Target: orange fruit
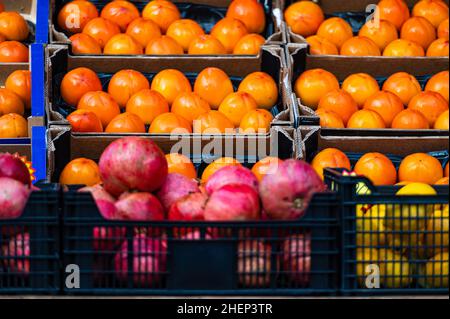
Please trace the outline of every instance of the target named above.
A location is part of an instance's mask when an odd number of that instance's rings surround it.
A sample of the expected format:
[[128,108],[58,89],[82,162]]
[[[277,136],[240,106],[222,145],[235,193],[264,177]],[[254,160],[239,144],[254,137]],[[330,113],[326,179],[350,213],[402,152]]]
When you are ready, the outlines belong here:
[[340,89],[336,89],[338,90],[333,90],[325,94],[320,100],[318,105],[318,109],[322,109],[334,112],[339,115],[342,119],[345,126],[353,113],[358,112],[358,107],[356,103],[349,93]]
[[440,130],[449,130],[449,110],[448,110],[444,112],[439,116],[434,125],[434,128]]
[[144,53],[143,47],[130,36],[126,34],[117,34],[112,37],[105,45],[103,53],[106,55],[140,55]]
[[364,109],[356,112],[349,119],[347,124],[347,128],[356,129],[383,129],[387,127],[382,117],[376,112],[371,110]]
[[314,169],[321,178],[324,179],[324,168],[340,168],[344,169],[351,170],[351,164],[349,159],[346,154],[339,150],[335,148],[327,148],[318,153],[314,158],[311,164]]
[[449,177],[449,167],[450,163],[447,163],[444,170],[445,177]]
[[211,109],[208,103],[203,99],[196,93],[192,92],[180,93],[175,100],[172,105],[171,112],[172,112],[182,117],[191,123],[202,114],[208,113]]
[[449,177],[443,177],[443,178],[436,182],[435,185],[448,185],[449,183]]
[[72,52],[75,54],[88,54],[97,55],[102,54],[102,49],[99,44],[95,39],[88,35],[83,33],[79,33],[70,37]]
[[392,42],[387,46],[383,52],[383,56],[402,57],[424,57],[425,53],[424,49],[418,44],[414,42],[407,40],[403,39],[399,39]]
[[120,33],[120,29],[118,25],[111,21],[100,17],[91,20],[87,23],[83,29],[83,33],[89,35],[97,41],[102,48],[106,47],[105,46],[112,37]]
[[126,31],[129,24],[134,20],[140,17],[140,13],[138,9],[137,9],[135,5],[128,1],[118,0],[109,2],[102,10],[101,13],[101,17],[107,19],[116,23],[120,28],[122,32]]
[[100,171],[98,165],[93,161],[89,159],[83,158],[79,158],[73,160],[66,165],[63,170],[61,174],[59,182],[64,185],[80,185],[93,186],[101,183]]
[[192,179],[196,179],[197,175],[196,170],[194,165],[190,159],[184,155],[176,153],[172,153],[165,156],[168,164],[168,173],[170,174],[175,173],[180,174],[188,178]]
[[166,34],[172,38],[182,46],[183,50],[187,52],[189,48],[192,41],[199,36],[204,35],[205,33],[201,26],[193,20],[189,19],[182,19],[174,22],[170,25],[168,29]]
[[161,36],[161,32],[159,27],[156,23],[151,20],[142,18],[139,18],[132,21],[127,27],[126,34],[130,36],[144,48],[147,46],[150,41]]
[[107,127],[111,120],[120,114],[120,110],[119,106],[115,100],[107,93],[100,91],[90,91],[83,95],[79,101],[76,109],[88,110],[96,114],[102,123],[103,127]]
[[438,0],[421,0],[414,5],[412,12],[412,16],[419,16],[425,18],[432,23],[435,28],[438,28],[440,23],[449,17],[449,10],[448,6],[444,1]]
[[[5,88],[13,92],[18,95],[25,105],[26,109],[31,109],[31,72],[27,70],[16,70],[7,77],[5,84]],[[18,112],[13,112],[16,113]]]
[[240,39],[238,43],[236,45],[234,49],[233,54],[238,55],[258,55],[260,52],[261,46],[266,42],[265,38],[258,34],[248,34]]
[[399,72],[392,75],[384,82],[383,87],[383,91],[387,91],[392,93],[399,97],[404,105],[408,105],[411,99],[422,91],[421,85],[415,77],[405,72]]
[[404,106],[401,100],[394,94],[390,92],[386,91],[381,91],[376,93],[368,99],[364,105],[364,109],[374,111],[381,116],[385,123],[386,127],[390,127],[395,116],[404,110]]
[[148,44],[145,50],[145,54],[150,55],[180,55],[184,54],[183,47],[176,41],[170,37],[164,35],[160,37],[152,39]]
[[0,43],[6,41],[6,37],[4,35],[0,34]]
[[343,81],[342,85],[342,89],[351,95],[357,104],[359,108],[362,108],[367,99],[376,93],[380,91],[378,83],[373,77],[368,74],[364,73],[358,73],[349,76]]
[[438,28],[437,33],[438,38],[445,38],[443,39],[449,40],[449,18],[448,18],[441,22]]
[[72,128],[72,132],[98,133],[103,132],[103,126],[101,121],[95,113],[90,111],[84,110],[77,110],[68,115],[67,119],[70,124]]
[[251,95],[255,100],[259,108],[263,108],[269,110],[275,106],[278,100],[278,87],[276,83],[271,76],[264,72],[255,72],[246,76],[240,84],[238,90],[240,92],[245,92]]
[[93,91],[102,91],[102,85],[96,73],[90,69],[82,67],[70,71],[65,75],[61,83],[60,91],[62,96],[63,100],[71,106],[76,106],[83,95],[88,92]]
[[0,116],[11,113],[15,113],[23,116],[24,114],[25,107],[23,102],[19,96],[17,94],[10,90],[6,88],[0,88]]
[[449,99],[449,71],[443,71],[436,74],[428,80],[428,81],[425,87],[425,91],[432,91],[438,93],[440,93],[447,101],[448,103]]
[[291,29],[295,33],[300,35],[306,37],[316,34],[317,31],[325,18],[323,11],[319,5],[311,1],[299,1],[292,4],[285,10],[284,14],[285,20],[287,24]]
[[233,0],[229,6],[226,15],[227,18],[234,18],[244,22],[249,32],[254,33],[261,33],[265,30],[266,22],[266,17],[263,5],[256,0]]
[[233,18],[224,18],[215,25],[211,31],[211,35],[219,40],[225,48],[228,54],[233,53],[234,48],[241,38],[249,33],[244,23],[237,19]]
[[202,174],[201,180],[203,184],[207,182],[210,176],[211,176],[217,171],[222,168],[226,166],[241,166],[240,162],[237,160],[233,158],[229,157],[223,157],[215,160],[206,167]]
[[395,167],[391,160],[383,154],[374,152],[376,153],[368,153],[364,155],[359,159],[354,168],[355,173],[366,177],[371,180],[373,184],[377,186],[382,185],[394,185],[397,180],[397,172]]
[[426,50],[431,43],[436,39],[436,30],[434,26],[426,19],[422,17],[412,17],[405,22],[402,27],[401,32],[401,38],[404,39],[416,42],[420,45]]
[[145,125],[141,118],[137,115],[132,113],[125,112],[116,116],[108,125],[105,130],[106,133],[146,133]]
[[162,33],[166,33],[166,32],[169,27],[174,21],[179,20],[181,16],[179,11],[175,4],[170,1],[162,0],[154,0],[147,4],[142,12],[142,18],[149,19],[155,22],[161,29]]
[[263,109],[257,109],[249,112],[244,115],[241,120],[239,127],[239,133],[244,134],[252,134],[256,133],[260,134],[269,132],[273,118],[272,114],[268,111]]
[[347,41],[343,43],[340,52],[341,55],[348,56],[380,56],[381,54],[379,47],[371,39],[361,36],[357,36],[347,40]]
[[194,92],[198,94],[203,99],[208,102],[212,109],[218,109],[225,97],[234,92],[234,89],[231,80],[225,72],[218,68],[211,67],[205,69],[200,73],[198,75],[194,85]]
[[155,91],[148,89],[143,89],[131,96],[126,105],[126,112],[138,115],[144,123],[148,125],[151,124],[154,119],[161,114],[169,112],[169,106],[167,102],[163,96],[159,93]]
[[409,103],[408,108],[421,112],[427,119],[429,123],[430,127],[433,127],[438,117],[444,112],[449,109],[448,102],[438,93],[430,91],[425,91],[415,96]]
[[258,180],[260,183],[266,175],[272,174],[276,173],[278,165],[279,165],[284,161],[279,158],[275,157],[267,157],[263,159],[254,164],[251,170]]
[[332,111],[331,111],[324,109],[319,109],[315,111],[318,117],[319,115],[320,121],[320,126],[324,128],[345,128],[344,122],[343,121],[340,115]]
[[210,35],[202,35],[195,38],[191,43],[188,50],[188,54],[193,55],[223,55],[228,53],[222,43],[214,37]]
[[88,22],[93,19],[98,17],[98,11],[95,5],[89,1],[76,0],[68,3],[59,11],[57,19],[59,27],[63,30],[70,33],[80,33]]
[[313,109],[317,109],[317,107],[322,96],[329,92],[340,88],[339,83],[336,77],[331,73],[322,69],[311,69],[303,72],[301,76],[296,80],[294,89],[301,102],[305,105]]
[[133,95],[142,90],[150,88],[150,84],[146,77],[141,73],[137,71],[133,70],[125,69],[127,70],[122,70],[114,74],[110,81],[108,85],[108,92],[121,108],[125,108],[129,100]]
[[200,115],[194,122],[194,133],[207,134],[232,134],[235,132],[233,123],[222,113],[218,111],[212,110],[210,112]]
[[326,39],[320,37],[316,35],[312,35],[314,36],[309,36],[306,40],[309,45],[309,53],[312,55],[339,55],[339,52],[336,46],[331,42]]
[[409,8],[406,3],[402,0],[382,0],[377,4],[377,8],[379,15],[380,20],[386,20],[390,22],[399,30],[403,24],[410,16]]
[[416,130],[425,129],[429,129],[429,124],[427,119],[423,116],[421,112],[414,110],[409,109],[405,109],[396,115],[392,123],[391,127],[394,129]]
[[256,110],[258,106],[252,95],[245,92],[234,92],[236,93],[231,93],[223,100],[218,109],[218,111],[225,115],[233,124],[236,128],[239,126],[243,117],[249,112],[253,110]]
[[427,57],[448,57],[449,55],[449,42],[447,39],[441,38],[432,42],[428,48],[426,54]]
[[160,93],[166,100],[171,106],[176,98],[179,94],[186,92],[192,92],[192,88],[190,83],[184,74],[177,70],[173,69],[167,69],[158,73],[153,79],[151,85],[151,89],[156,91]]
[[10,113],[4,115],[0,117],[0,138],[21,138],[28,137],[28,124],[26,119],[20,115],[14,113]]
[[29,52],[27,47],[23,44],[19,42],[15,41],[5,41],[0,43],[0,63],[27,63],[29,60]]
[[192,127],[191,123],[186,120],[182,117],[176,114],[172,113],[164,113],[157,116],[153,121],[149,129],[149,133],[154,134],[187,134],[192,133]]
[[0,34],[5,36],[6,40],[11,41],[25,41],[28,37],[29,33],[29,29],[28,25],[26,21],[19,13],[15,12],[0,12]]
[[380,20],[376,25],[369,22],[363,25],[363,26],[359,31],[359,35],[370,39],[378,46],[381,51],[384,50],[387,45],[394,40],[398,39],[398,34],[397,29],[394,24],[386,20]]
[[353,32],[351,27],[349,23],[344,20],[344,19],[336,17],[332,17],[324,21],[320,26],[317,32],[317,35],[328,40],[334,44],[339,50],[343,44],[348,40],[353,37]]
[[444,177],[444,172],[441,163],[435,158],[430,155],[423,153],[417,153],[408,156],[404,158],[400,165],[398,173],[399,177],[399,181],[405,181],[423,183],[431,185],[435,184],[439,180]]

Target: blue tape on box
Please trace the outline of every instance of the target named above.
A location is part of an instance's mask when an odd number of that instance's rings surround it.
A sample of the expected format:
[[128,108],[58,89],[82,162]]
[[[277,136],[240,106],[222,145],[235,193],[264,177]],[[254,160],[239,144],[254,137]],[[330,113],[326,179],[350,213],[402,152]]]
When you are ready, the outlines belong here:
[[35,39],[35,43],[47,44],[49,37],[49,0],[37,0],[37,11],[36,24]]
[[44,46],[41,44],[31,44],[31,62],[30,66],[32,77],[32,117],[42,117],[45,115],[44,104],[45,106],[44,91],[45,78],[44,65]]

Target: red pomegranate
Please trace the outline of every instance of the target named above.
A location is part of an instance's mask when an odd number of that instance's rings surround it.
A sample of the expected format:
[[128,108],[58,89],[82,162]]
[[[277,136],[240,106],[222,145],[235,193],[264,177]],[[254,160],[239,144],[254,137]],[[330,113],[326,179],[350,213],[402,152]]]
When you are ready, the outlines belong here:
[[167,213],[173,204],[180,199],[189,194],[194,193],[199,193],[200,191],[197,181],[188,178],[183,175],[176,173],[170,173],[167,177],[164,183],[159,191],[158,190],[157,196],[164,208]]
[[282,265],[283,269],[287,274],[288,276],[295,284],[303,287],[308,285],[310,281],[311,269],[311,238],[310,234],[297,234],[299,235],[294,235],[286,239],[283,244]]
[[243,241],[238,244],[238,267],[239,281],[240,285],[249,288],[265,287],[270,284],[271,266],[271,250],[270,246],[266,246],[262,241],[256,240],[251,241]]
[[79,189],[79,192],[89,192],[91,193],[98,208],[101,214],[105,219],[110,220],[115,219],[116,215],[116,206],[115,208],[116,199],[111,195],[100,185],[90,187],[86,187]]
[[231,184],[244,184],[249,186],[255,189],[255,191],[258,191],[258,181],[256,177],[252,171],[242,166],[225,166],[214,173],[208,180],[205,186],[206,188],[206,192],[210,195],[215,191],[226,185]]
[[116,203],[117,215],[117,219],[121,220],[144,221],[160,221],[164,219],[164,211],[162,206],[157,198],[153,195],[149,193],[124,193],[119,199]]
[[24,210],[27,204],[28,199],[31,193],[30,189],[22,183],[14,179],[5,177],[0,177],[0,219],[12,219],[20,217]]
[[0,154],[0,177],[8,177],[16,180],[26,185],[31,185],[31,179],[29,171],[26,165],[19,157],[12,155],[8,153],[3,153],[5,154]]
[[20,233],[10,239],[8,243],[2,247],[2,253],[5,258],[5,264],[8,271],[24,275],[28,275],[30,271],[30,238],[29,233]]
[[172,205],[168,215],[168,220],[179,221],[201,221],[205,219],[205,206],[208,200],[208,196],[205,194],[199,192],[190,194],[180,199]]

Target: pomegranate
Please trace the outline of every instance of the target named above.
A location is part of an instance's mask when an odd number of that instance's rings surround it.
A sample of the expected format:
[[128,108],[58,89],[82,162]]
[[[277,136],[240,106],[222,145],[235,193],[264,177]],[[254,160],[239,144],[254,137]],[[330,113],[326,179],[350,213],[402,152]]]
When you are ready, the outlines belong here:
[[210,195],[215,191],[226,185],[231,184],[244,184],[249,186],[255,189],[255,191],[258,191],[258,181],[256,177],[252,171],[242,166],[225,166],[214,173],[208,180],[205,187],[206,188],[206,192]]
[[283,244],[282,265],[283,269],[295,285],[306,286],[309,284],[311,273],[311,238],[310,234],[297,234],[299,235],[294,235],[286,239]]
[[200,191],[198,184],[195,180],[187,178],[183,175],[176,173],[170,173],[167,177],[164,183],[159,191],[158,190],[157,196],[164,208],[167,213],[173,204],[183,197],[192,193],[199,193]]
[[108,193],[101,185],[97,185],[90,187],[86,187],[79,189],[79,192],[89,192],[91,193],[98,208],[101,214],[105,219],[110,220],[115,219],[116,215],[115,198]]
[[201,221],[205,219],[204,212],[206,203],[208,199],[208,195],[201,193],[192,193],[182,198],[172,205],[168,215],[168,220],[179,221]]
[[146,221],[160,221],[164,219],[164,211],[162,206],[158,200],[155,196],[149,193],[124,193],[119,199],[116,203],[117,215],[118,220]]
[[313,168],[307,163],[303,161],[290,159],[278,164],[276,172],[265,176],[259,186],[259,190],[264,209],[268,217],[273,220],[282,220],[295,219],[303,217],[313,196],[317,192],[321,192],[326,189],[325,185]]
[[243,241],[238,244],[238,264],[239,284],[245,287],[264,287],[270,285],[271,265],[271,250],[270,246],[266,246],[262,241],[256,240],[251,241]]
[[30,238],[29,233],[21,233],[11,238],[7,244],[2,247],[2,253],[5,258],[5,264],[7,268],[8,272],[17,274],[28,275],[30,271]]
[[204,235],[203,237],[202,234],[200,230],[198,229],[192,229],[187,231],[186,231],[185,235],[184,235],[179,239],[184,240],[200,240],[204,239],[208,240],[212,239],[212,237],[207,230]]
[[0,177],[6,177],[11,178],[20,182],[26,185],[31,185],[31,177],[28,169],[26,165],[19,157],[6,153],[4,154],[0,154]]
[[163,153],[157,145],[151,140],[135,137],[126,137],[112,142],[105,150],[101,156],[99,163],[100,172],[105,190],[114,196],[118,197],[125,192],[131,191],[152,192],[157,190],[163,185],[168,173],[168,166],[167,161]]
[[0,177],[0,219],[12,219],[20,217],[24,210],[26,206],[29,197],[31,193],[30,189],[22,183],[14,179],[5,177]]

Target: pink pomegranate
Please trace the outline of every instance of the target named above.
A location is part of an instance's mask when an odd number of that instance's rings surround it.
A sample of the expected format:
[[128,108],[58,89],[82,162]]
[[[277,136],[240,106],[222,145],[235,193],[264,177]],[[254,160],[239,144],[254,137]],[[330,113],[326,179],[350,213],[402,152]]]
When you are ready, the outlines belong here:
[[135,137],[126,137],[113,142],[106,148],[101,157],[99,163],[100,172],[105,190],[114,196],[118,197],[125,192],[131,191],[152,192],[157,190],[163,185],[168,173],[168,165],[165,156],[158,146],[151,140]]
[[31,193],[30,189],[22,183],[14,179],[5,177],[0,177],[0,219],[12,219],[20,217],[24,210],[26,206],[29,197]]
[[170,173],[167,177],[164,183],[159,191],[158,190],[157,196],[164,208],[167,213],[173,204],[183,197],[192,193],[199,193],[200,191],[198,184],[195,180],[187,178],[183,175],[175,173]]
[[240,166],[225,166],[213,174],[208,180],[205,187],[206,188],[206,192],[210,195],[215,191],[226,185],[231,184],[244,184],[249,186],[255,189],[255,191],[258,191],[258,181],[252,171],[244,167]]
[[20,182],[26,185],[31,185],[31,177],[28,169],[26,165],[19,157],[6,153],[4,154],[0,154],[0,178],[5,177],[11,178]]
[[250,241],[243,241],[238,244],[238,267],[239,281],[240,285],[248,288],[265,287],[270,284],[271,266],[271,250],[270,246],[266,246],[261,240],[254,240]]
[[205,219],[204,212],[206,203],[208,200],[208,196],[202,193],[192,193],[182,198],[172,205],[168,215],[168,220],[179,221],[201,221]]
[[149,193],[124,193],[115,204],[117,211],[116,215],[119,220],[146,221],[160,221],[164,219],[164,211],[162,206],[158,200],[155,196]]
[[259,191],[265,212],[270,219],[275,220],[284,220],[301,218],[305,213],[312,198],[315,193],[324,191],[326,187],[314,169],[306,162],[299,160],[287,160],[278,165],[276,173],[265,176],[259,186]]
[[8,243],[2,247],[2,253],[5,258],[5,263],[8,271],[24,275],[28,275],[30,271],[30,238],[29,233],[21,233],[13,237],[12,237]]
[[295,284],[303,287],[308,285],[310,281],[311,271],[311,238],[310,234],[297,234],[299,235],[294,235],[286,239],[283,244],[282,265],[283,270],[287,273],[290,279]]
[[101,214],[105,219],[111,220],[115,219],[116,215],[116,209],[115,205],[116,199],[112,196],[100,185],[90,187],[86,187],[79,189],[79,192],[90,192],[92,195]]
[[193,228],[186,232],[186,233],[179,239],[188,241],[189,240],[208,240],[212,239],[212,237],[208,231],[205,232],[203,236],[202,233],[198,228]]

